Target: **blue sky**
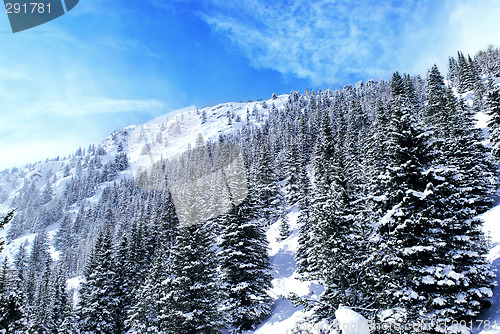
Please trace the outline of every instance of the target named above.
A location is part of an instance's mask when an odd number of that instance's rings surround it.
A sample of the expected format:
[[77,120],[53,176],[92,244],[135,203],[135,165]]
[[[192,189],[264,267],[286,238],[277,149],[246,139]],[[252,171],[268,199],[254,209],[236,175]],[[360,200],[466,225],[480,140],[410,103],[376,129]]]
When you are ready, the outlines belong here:
[[78,147],[101,141],[114,130],[131,124],[142,123],[167,112],[193,104],[201,107],[227,102],[270,97],[273,92],[282,93],[308,88],[335,89],[361,80],[388,78],[394,70],[424,75],[433,63],[439,64],[444,73],[448,55],[454,55],[458,49],[473,54],[491,44],[500,47],[500,0],[407,1],[341,0],[267,0],[205,0],[193,1],[168,0],[80,0],[79,4],[67,14],[47,24],[12,35],[6,13],[0,13],[0,140],[0,169],[74,152]]

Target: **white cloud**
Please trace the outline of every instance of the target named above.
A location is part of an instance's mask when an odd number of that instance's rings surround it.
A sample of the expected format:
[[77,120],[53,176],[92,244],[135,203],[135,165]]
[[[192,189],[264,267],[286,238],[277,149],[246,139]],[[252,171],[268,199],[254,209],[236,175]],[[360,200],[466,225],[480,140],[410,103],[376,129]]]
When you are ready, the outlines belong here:
[[465,1],[455,4],[451,3],[451,10],[448,21],[449,30],[448,31],[448,37],[452,40],[454,45],[461,45],[460,48],[465,52],[470,53],[474,53],[483,48],[489,44],[495,44],[500,47],[500,2],[497,0],[483,0],[481,1]]
[[138,112],[154,115],[165,111],[167,108],[163,102],[151,99],[145,100],[110,99],[99,99],[94,101],[84,102],[69,102],[71,103],[62,102],[50,103],[34,109],[37,112],[53,114],[64,116],[74,116],[91,115],[109,113]]
[[475,52],[491,43],[498,42],[500,2],[492,0],[483,3],[471,0],[442,2],[430,1],[408,1],[403,4],[368,0],[364,1],[325,0],[315,1],[273,2],[254,0],[230,4],[215,2],[214,6],[199,15],[214,31],[225,36],[242,50],[256,69],[272,69],[282,73],[308,79],[314,84],[344,84],[355,78],[367,79],[388,76],[395,70],[424,73],[434,62],[442,63],[459,49],[471,49]]

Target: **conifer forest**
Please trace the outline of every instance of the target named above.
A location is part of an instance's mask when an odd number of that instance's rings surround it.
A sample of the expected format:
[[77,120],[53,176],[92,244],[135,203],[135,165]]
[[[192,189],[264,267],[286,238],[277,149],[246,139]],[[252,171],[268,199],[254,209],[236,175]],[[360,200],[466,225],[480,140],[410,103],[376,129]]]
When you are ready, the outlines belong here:
[[[300,319],[291,317],[294,329],[285,333],[320,333],[313,325],[329,324],[323,333],[335,333],[336,311],[346,306],[374,324],[391,324],[351,333],[472,333],[478,319],[492,306],[497,277],[494,264],[488,255],[493,246],[482,215],[498,204],[497,190],[500,153],[500,50],[492,47],[471,56],[459,53],[449,58],[449,68],[430,67],[425,77],[397,72],[388,80],[368,80],[336,90],[293,91],[285,95],[269,94],[269,99],[221,104],[216,106],[182,111],[171,117],[114,131],[103,143],[77,149],[75,153],[0,172],[0,197],[3,240],[0,270],[0,333],[80,334],[140,334],[251,333],[271,324],[278,312],[301,315]],[[410,323],[426,326],[403,326]]]

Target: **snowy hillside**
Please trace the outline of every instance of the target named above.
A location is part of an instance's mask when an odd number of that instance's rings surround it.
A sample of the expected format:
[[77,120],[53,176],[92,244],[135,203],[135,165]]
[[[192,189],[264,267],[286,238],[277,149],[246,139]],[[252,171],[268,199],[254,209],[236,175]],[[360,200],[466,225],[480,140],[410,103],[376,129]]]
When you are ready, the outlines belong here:
[[[458,62],[451,59],[447,80],[434,65],[425,77],[394,74],[391,80],[363,82],[337,90],[293,92],[263,101],[225,104],[199,109],[192,106],[159,117],[149,122],[117,130],[100,144],[78,149],[74,154],[0,172],[0,213],[16,212],[0,236],[7,241],[0,258],[6,259],[0,272],[9,289],[0,296],[11,299],[18,313],[12,315],[12,323],[19,331],[46,332],[62,326],[65,332],[170,333],[207,332],[238,333],[317,332],[318,326],[345,325],[351,320],[366,324],[367,319],[394,326],[445,320],[447,333],[499,333],[486,326],[460,327],[454,319],[475,319],[483,325],[499,319],[500,303],[493,271],[498,271],[500,255],[499,208],[497,201],[498,165],[493,156],[500,156],[500,64],[498,73],[459,53]],[[342,333],[368,333],[365,328]],[[389,333],[383,329],[373,329],[373,334]]]
[[[237,133],[245,123],[261,126],[268,118],[271,108],[282,109],[288,95],[282,95],[269,100],[243,103],[226,103],[200,109],[192,106],[177,110],[156,118],[144,124],[132,125],[116,131],[95,148],[99,152],[99,159],[102,166],[113,161],[115,156],[121,152],[128,154],[129,166],[120,172],[115,180],[101,183],[92,196],[85,199],[89,203],[98,203],[103,189],[114,182],[124,179],[133,179],[137,174],[149,168],[161,159],[174,159],[190,148],[195,147],[198,139],[217,141],[220,136]],[[84,163],[92,160],[91,145],[88,149],[79,148],[75,154],[68,157],[59,157],[0,172],[0,214],[4,214],[16,206],[14,202],[24,187],[29,186],[31,192],[41,193],[50,185],[54,195],[64,196],[65,188],[70,181],[78,173],[89,173]],[[21,245],[29,249],[37,234],[24,231],[23,235],[9,241],[0,255],[0,261],[7,258],[12,262]],[[53,241],[59,227],[59,222],[48,225],[47,230],[51,244],[51,255],[54,260],[58,260],[60,254],[54,249]],[[66,211],[75,218],[78,210],[76,203]],[[0,238],[5,238],[10,226],[8,224],[5,229],[0,230]]]
[[[121,174],[129,175],[141,168],[149,166],[161,158],[170,159],[184,152],[190,147],[194,147],[200,134],[204,140],[217,140],[220,135],[236,133],[247,120],[257,126],[262,124],[269,118],[269,112],[273,105],[277,109],[282,108],[288,96],[282,95],[270,100],[244,103],[226,103],[200,109],[193,106],[171,112],[140,125],[132,125],[114,132],[98,146],[104,150],[102,156],[102,164],[110,161],[119,150],[127,153],[132,168]],[[37,190],[42,190],[47,181],[52,177],[56,176],[58,180],[53,186],[55,193],[61,193],[67,180],[76,173],[75,157],[79,157],[83,160],[88,160],[89,154],[85,154],[85,149],[79,149],[76,154],[66,157],[51,159],[21,167],[15,167],[10,170],[5,170],[0,173],[0,212],[5,213],[12,205],[12,201],[24,184],[28,181],[33,181]],[[206,114],[206,120],[202,123],[202,114]]]
[[[200,109],[193,106],[174,111],[154,119],[147,123],[139,125],[132,125],[116,131],[94,149],[99,151],[99,160],[102,165],[112,162],[117,153],[122,152],[127,154],[129,161],[129,167],[119,172],[117,180],[136,177],[137,173],[150,167],[156,162],[162,159],[174,159],[191,147],[195,147],[198,139],[217,141],[219,137],[229,134],[235,134],[247,121],[258,127],[268,119],[270,110],[273,106],[277,109],[283,108],[283,104],[287,99],[287,95],[282,95],[270,100],[244,103],[226,103]],[[0,213],[5,215],[11,208],[16,207],[14,200],[28,183],[32,191],[43,192],[49,182],[55,195],[62,195],[68,182],[78,173],[88,172],[84,164],[93,158],[89,150],[79,148],[75,154],[68,157],[59,157],[0,172]],[[2,259],[7,256],[11,259],[18,246],[25,241],[29,242],[33,240],[35,234],[30,234],[9,243],[1,255]],[[102,189],[110,182],[103,182],[93,196],[86,199],[90,202],[97,203]],[[4,237],[7,229],[0,231],[0,236]],[[207,116],[202,125],[203,115]],[[53,226],[51,232],[58,227]],[[75,213],[75,206],[71,212]]]

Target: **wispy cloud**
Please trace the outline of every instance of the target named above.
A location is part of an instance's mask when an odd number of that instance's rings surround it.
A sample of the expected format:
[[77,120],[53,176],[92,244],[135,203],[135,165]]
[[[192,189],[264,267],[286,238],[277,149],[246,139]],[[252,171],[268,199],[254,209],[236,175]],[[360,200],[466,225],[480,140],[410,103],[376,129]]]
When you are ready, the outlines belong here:
[[[378,78],[389,75],[394,70],[421,71],[439,61],[445,51],[453,53],[463,45],[473,44],[484,48],[475,36],[482,35],[481,41],[498,37],[498,15],[494,15],[500,7],[500,1],[486,1],[484,5],[476,6],[476,1],[421,1],[391,2],[366,0],[350,1],[341,0],[299,1],[275,1],[253,0],[231,4],[215,2],[200,13],[200,17],[216,32],[227,38],[241,49],[255,68],[273,69],[282,73],[308,79],[314,84],[339,84],[354,79]],[[473,25],[467,18],[470,14],[473,18]]]
[[101,99],[93,101],[81,102],[75,102],[73,101],[69,103],[63,102],[59,102],[47,104],[34,109],[36,113],[43,113],[54,114],[64,116],[79,116],[112,113],[137,112],[153,115],[167,111],[166,106],[163,102],[155,100],[137,100],[115,99],[111,99]]
[[500,2],[496,0],[484,0],[482,1],[461,1],[456,3],[451,0],[449,4],[451,8],[447,23],[449,29],[447,31],[447,37],[453,44],[460,45],[464,52],[468,52],[472,53],[489,44],[493,44],[500,47]]

